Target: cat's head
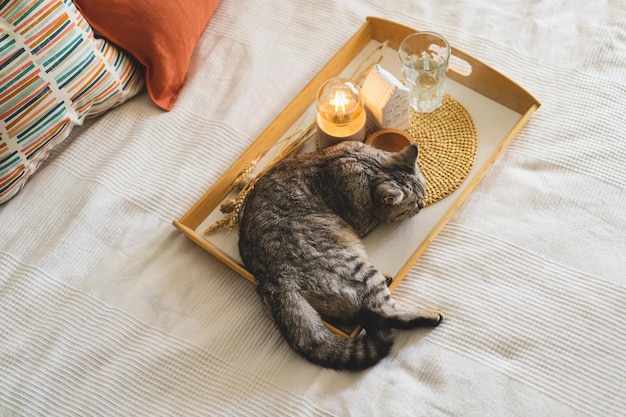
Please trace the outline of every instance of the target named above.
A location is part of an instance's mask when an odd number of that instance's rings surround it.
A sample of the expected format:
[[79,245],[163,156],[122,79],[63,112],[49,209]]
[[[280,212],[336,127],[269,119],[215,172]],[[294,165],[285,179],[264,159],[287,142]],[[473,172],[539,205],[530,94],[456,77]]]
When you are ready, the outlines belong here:
[[424,206],[424,202],[426,186],[422,173],[417,164],[418,150],[417,144],[413,144],[398,152],[392,153],[385,153],[381,161],[382,169],[372,179],[372,195],[376,217],[381,223],[386,223],[409,218],[417,214]]

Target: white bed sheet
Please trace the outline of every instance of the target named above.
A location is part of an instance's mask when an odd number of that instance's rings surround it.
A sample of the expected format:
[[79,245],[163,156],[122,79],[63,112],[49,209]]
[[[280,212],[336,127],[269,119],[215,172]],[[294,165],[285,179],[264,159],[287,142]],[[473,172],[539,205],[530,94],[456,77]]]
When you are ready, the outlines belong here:
[[[295,0],[290,2],[223,0],[194,54],[188,81],[174,109],[166,114],[151,104],[145,94],[74,131],[72,137],[10,202],[0,207],[0,415],[53,415],[482,416],[622,416],[626,410],[626,214],[626,6],[622,0],[588,1],[511,1],[488,4],[480,0],[422,1]],[[448,318],[439,328],[399,332],[391,355],[373,368],[360,373],[341,373],[310,365],[290,350],[261,308],[252,285],[180,234],[170,223],[183,215],[370,15],[445,34],[452,44],[505,74],[536,96],[543,104],[395,291],[402,304],[443,308]]]

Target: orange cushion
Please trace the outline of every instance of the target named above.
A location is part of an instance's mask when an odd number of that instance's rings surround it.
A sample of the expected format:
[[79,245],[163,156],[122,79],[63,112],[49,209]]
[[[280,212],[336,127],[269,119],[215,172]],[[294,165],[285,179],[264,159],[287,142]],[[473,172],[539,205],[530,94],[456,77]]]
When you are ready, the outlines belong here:
[[199,39],[218,6],[220,0],[74,0],[75,4],[93,28],[114,43],[131,53],[146,69],[146,81],[148,92],[153,102],[165,110],[171,110],[185,81],[192,53]]

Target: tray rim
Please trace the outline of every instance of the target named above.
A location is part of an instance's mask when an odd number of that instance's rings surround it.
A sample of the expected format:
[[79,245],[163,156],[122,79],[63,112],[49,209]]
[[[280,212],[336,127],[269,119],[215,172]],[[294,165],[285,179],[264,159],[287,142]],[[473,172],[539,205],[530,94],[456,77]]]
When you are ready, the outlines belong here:
[[[388,46],[396,50],[402,39],[417,30],[389,20],[369,16],[365,22],[343,46],[292,100],[222,175],[179,220],[173,220],[173,225],[188,238],[227,265],[252,283],[256,283],[252,274],[227,254],[200,235],[195,230],[232,190],[234,181],[239,172],[262,151],[275,144],[312,104],[319,85],[327,79],[338,75],[371,40],[382,42],[387,41]],[[485,64],[452,46],[452,55],[468,63],[472,69],[469,75],[462,74],[450,68],[448,72],[449,78],[506,107],[520,114],[520,118],[461,192],[457,196],[453,203],[432,228],[424,240],[405,262],[396,275],[390,287],[392,291],[397,286],[486,174],[497,159],[518,133],[541,104],[526,90],[505,76]],[[354,337],[362,330],[357,327],[349,334],[325,322],[332,331],[345,337]]]

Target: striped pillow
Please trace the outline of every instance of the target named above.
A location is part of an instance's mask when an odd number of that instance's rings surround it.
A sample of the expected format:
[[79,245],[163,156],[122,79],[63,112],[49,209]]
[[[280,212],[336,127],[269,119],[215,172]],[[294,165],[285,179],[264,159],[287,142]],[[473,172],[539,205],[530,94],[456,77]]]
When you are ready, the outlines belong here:
[[144,79],[141,67],[125,52],[104,39],[96,39],[91,28],[70,0],[0,0],[0,204],[7,201],[22,189],[29,178],[48,156],[53,148],[67,138],[73,126],[82,124],[85,118],[97,115],[123,102],[143,89]]

